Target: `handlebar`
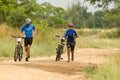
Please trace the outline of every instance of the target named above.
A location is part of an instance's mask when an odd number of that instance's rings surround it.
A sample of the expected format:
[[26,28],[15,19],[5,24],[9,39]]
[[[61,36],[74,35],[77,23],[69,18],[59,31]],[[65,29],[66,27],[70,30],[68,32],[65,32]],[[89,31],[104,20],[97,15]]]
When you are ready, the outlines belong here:
[[65,38],[65,36],[54,35],[58,38]]
[[54,35],[57,36],[55,37],[65,40],[65,36]]
[[65,36],[54,35],[56,36],[56,37],[61,39],[61,44],[65,44],[62,42],[65,42]]
[[24,39],[26,37],[17,36],[11,35],[11,37],[16,38],[20,38]]

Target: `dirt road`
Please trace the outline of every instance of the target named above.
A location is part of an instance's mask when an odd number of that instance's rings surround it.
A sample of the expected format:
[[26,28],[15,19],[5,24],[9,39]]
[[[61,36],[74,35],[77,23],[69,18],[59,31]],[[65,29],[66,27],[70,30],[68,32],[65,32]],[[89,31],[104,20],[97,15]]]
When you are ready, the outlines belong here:
[[22,62],[6,61],[0,62],[0,80],[85,80],[84,75],[84,71],[86,67],[94,64],[96,65],[101,64],[107,61],[108,61],[108,56],[111,55],[115,55],[120,52],[119,51],[118,49],[76,49],[75,54],[75,60],[76,61],[67,63],[67,58],[65,53],[63,56],[63,60],[59,62],[54,61],[55,57],[55,56],[48,57],[44,57],[34,58],[29,61],[30,62],[26,62],[23,60]]

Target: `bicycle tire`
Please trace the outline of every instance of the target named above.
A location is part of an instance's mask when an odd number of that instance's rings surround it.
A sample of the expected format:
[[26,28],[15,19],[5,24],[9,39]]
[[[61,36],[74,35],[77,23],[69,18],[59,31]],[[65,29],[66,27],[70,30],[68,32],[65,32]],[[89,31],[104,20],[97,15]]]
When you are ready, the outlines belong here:
[[60,50],[58,50],[57,53],[56,57],[56,61],[60,61]]
[[57,51],[56,54],[57,52],[56,57],[56,61],[60,61],[62,52],[62,45],[58,45]]
[[23,47],[21,45],[21,51],[20,52],[21,56],[20,54],[22,60],[23,54]]
[[23,52],[23,48],[24,47],[20,46],[19,45],[18,56],[19,61],[23,60],[22,59]]
[[18,53],[17,46],[15,47],[14,58],[15,63],[17,61]]

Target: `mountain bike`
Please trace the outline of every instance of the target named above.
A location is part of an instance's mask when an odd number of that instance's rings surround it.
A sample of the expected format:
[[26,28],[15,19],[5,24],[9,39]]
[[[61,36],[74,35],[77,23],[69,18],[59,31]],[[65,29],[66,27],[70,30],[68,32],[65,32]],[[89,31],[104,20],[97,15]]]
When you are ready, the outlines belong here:
[[11,37],[15,38],[17,42],[16,46],[15,46],[14,59],[15,63],[17,60],[21,61],[23,56],[23,47],[21,42],[23,41],[21,40],[25,38],[23,37],[15,36],[11,35]]
[[64,47],[65,37],[64,36],[60,36],[56,35],[57,38],[60,38],[61,41],[58,45],[56,49],[56,59],[54,60],[59,61],[61,61],[59,60],[64,58],[61,58],[61,56],[62,52],[63,54]]

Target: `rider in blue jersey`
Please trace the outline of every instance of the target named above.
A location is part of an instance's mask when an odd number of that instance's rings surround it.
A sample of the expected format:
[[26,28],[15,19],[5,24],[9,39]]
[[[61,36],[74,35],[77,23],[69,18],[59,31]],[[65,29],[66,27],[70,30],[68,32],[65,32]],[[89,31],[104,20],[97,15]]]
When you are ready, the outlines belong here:
[[30,48],[32,44],[33,39],[35,32],[35,27],[32,23],[31,25],[31,19],[26,19],[26,23],[21,29],[21,36],[24,31],[25,35],[24,43],[25,47],[25,50],[27,54],[26,59],[25,59],[27,62],[30,57]]
[[71,60],[74,61],[74,51],[75,45],[76,43],[75,38],[79,37],[78,36],[76,32],[73,28],[73,24],[71,23],[68,24],[69,29],[65,32],[65,37],[67,40],[67,52],[68,58],[68,62],[70,62],[70,51],[71,53]]

